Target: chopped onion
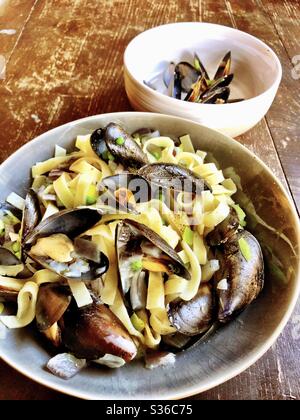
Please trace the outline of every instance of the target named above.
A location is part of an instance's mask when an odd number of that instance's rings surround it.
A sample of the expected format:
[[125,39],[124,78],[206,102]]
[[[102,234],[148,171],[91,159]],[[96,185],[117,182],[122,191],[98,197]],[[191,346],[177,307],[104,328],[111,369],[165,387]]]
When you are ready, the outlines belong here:
[[86,286],[82,281],[74,280],[68,280],[68,283],[78,307],[80,308],[89,305],[93,303],[93,301],[89,292]]
[[169,352],[153,351],[155,352],[150,352],[146,354],[145,361],[145,367],[148,369],[152,369],[163,366],[171,365],[175,364],[175,354]]
[[92,361],[97,364],[104,365],[110,368],[119,368],[125,365],[126,364],[125,360],[117,356],[109,354],[105,354],[105,356],[96,360]]
[[67,150],[57,145],[55,147],[55,157],[63,157],[67,155]]
[[47,367],[54,375],[64,379],[70,379],[82,370],[86,365],[86,359],[78,359],[74,356],[70,354],[66,353],[62,353],[57,355],[48,361]]
[[11,241],[14,242],[15,242],[19,241],[20,237],[19,239],[19,235],[13,232],[9,232],[9,236]]
[[228,290],[228,283],[226,278],[223,279],[218,282],[217,289],[222,290]]
[[25,200],[21,197],[15,193],[11,193],[7,198],[6,200],[8,203],[22,211],[24,210],[25,204]]
[[206,282],[210,281],[215,272],[216,272],[219,270],[220,266],[219,261],[215,259],[207,262],[202,268],[202,282]]
[[53,215],[54,214],[58,213],[59,211],[59,209],[55,206],[53,204],[49,204],[47,207],[47,208],[42,220],[44,220]]

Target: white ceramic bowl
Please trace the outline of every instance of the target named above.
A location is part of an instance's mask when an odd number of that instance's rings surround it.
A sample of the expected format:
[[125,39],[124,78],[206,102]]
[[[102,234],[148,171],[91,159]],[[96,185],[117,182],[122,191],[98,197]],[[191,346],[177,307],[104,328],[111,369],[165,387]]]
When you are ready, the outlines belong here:
[[[247,212],[248,229],[258,238],[265,252],[266,274],[265,286],[261,295],[236,319],[216,332],[209,341],[177,355],[176,365],[152,370],[145,369],[141,361],[135,361],[118,370],[107,370],[89,367],[67,382],[51,374],[44,367],[51,356],[32,328],[9,331],[5,340],[0,340],[0,357],[22,373],[40,383],[62,392],[86,399],[160,399],[181,398],[204,391],[229,379],[246,369],[267,351],[274,342],[284,327],[295,305],[300,288],[299,267],[300,230],[298,217],[293,204],[283,187],[268,168],[252,153],[238,142],[215,131],[190,121],[170,116],[148,113],[131,113],[101,114],[80,120],[56,128],[42,135],[24,146],[0,166],[0,203],[13,191],[24,196],[30,182],[30,168],[38,161],[42,161],[53,155],[55,144],[73,150],[75,135],[88,133],[111,122],[119,123],[131,133],[142,127],[157,129],[164,135],[176,137],[189,132],[195,147],[210,152],[219,163],[222,170],[230,166],[240,179],[238,192],[234,198]],[[279,272],[273,269],[276,262],[281,267]]]
[[[141,33],[131,41],[125,52],[124,59],[124,74],[126,91],[130,102],[135,110],[157,112],[186,118],[218,130],[224,134],[235,137],[247,131],[259,122],[267,112],[273,101],[279,86],[282,75],[281,63],[275,53],[264,43],[258,39],[244,32],[229,27],[206,23],[191,22],[189,23],[177,23],[160,26]],[[153,90],[145,85],[143,81],[163,72],[168,62],[192,61],[194,52],[198,54],[209,73],[213,76],[220,61],[224,55],[229,49],[232,53],[232,71],[234,75],[234,79],[231,85],[231,98],[246,98],[243,102],[222,105],[189,103],[172,98]]]

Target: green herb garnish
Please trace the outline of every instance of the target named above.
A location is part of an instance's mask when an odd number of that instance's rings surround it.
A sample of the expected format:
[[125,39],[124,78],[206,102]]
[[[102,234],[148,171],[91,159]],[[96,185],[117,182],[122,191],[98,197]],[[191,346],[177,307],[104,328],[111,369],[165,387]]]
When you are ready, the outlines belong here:
[[123,145],[125,143],[125,139],[123,137],[119,137],[116,139],[116,143],[119,145]]
[[145,325],[144,321],[137,316],[136,313],[133,313],[133,314],[130,319],[131,319],[132,324],[137,331],[142,332],[144,330],[145,326]]
[[194,232],[189,228],[191,227],[185,227],[183,235],[183,239],[189,246],[193,246],[193,244]]
[[137,261],[133,261],[130,266],[132,271],[137,272],[141,270],[143,266],[142,261],[140,260],[135,260]]
[[248,243],[244,238],[240,238],[238,241],[239,247],[241,252],[243,256],[246,260],[247,262],[250,261],[251,257],[251,249]]
[[244,227],[246,226],[246,222],[245,219],[246,215],[242,208],[237,204],[232,204],[232,207],[236,212],[238,216],[239,222],[242,227]]
[[97,189],[95,185],[90,185],[87,195],[86,200],[86,204],[88,205],[92,205],[96,203],[98,197],[97,194]]

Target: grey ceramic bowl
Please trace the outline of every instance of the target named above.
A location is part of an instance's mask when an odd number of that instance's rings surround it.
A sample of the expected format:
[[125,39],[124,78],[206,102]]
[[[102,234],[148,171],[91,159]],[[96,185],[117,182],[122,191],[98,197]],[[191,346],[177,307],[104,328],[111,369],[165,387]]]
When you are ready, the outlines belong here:
[[146,370],[140,362],[135,362],[119,370],[105,370],[98,368],[89,368],[67,382],[56,377],[47,372],[44,367],[50,356],[31,329],[9,331],[6,339],[0,341],[0,355],[6,362],[25,375],[42,384],[62,392],[86,399],[174,399],[189,396],[209,389],[235,376],[247,368],[265,353],[274,342],[286,324],[295,305],[299,290],[299,225],[298,218],[292,203],[282,186],[263,163],[249,151],[237,142],[217,132],[192,122],[174,117],[156,114],[138,113],[117,113],[91,117],[62,126],[44,134],[26,145],[9,158],[0,168],[0,202],[12,191],[24,195],[29,182],[31,166],[52,156],[55,144],[71,148],[76,135],[89,132],[112,121],[122,123],[130,132],[142,127],[152,127],[158,129],[164,134],[176,136],[189,133],[194,141],[195,147],[208,151],[218,160],[222,169],[232,167],[241,180],[240,189],[235,198],[248,212],[248,227],[259,239],[263,246],[267,268],[265,289],[259,298],[242,314],[234,321],[216,332],[208,342],[178,355],[176,365],[155,370]]

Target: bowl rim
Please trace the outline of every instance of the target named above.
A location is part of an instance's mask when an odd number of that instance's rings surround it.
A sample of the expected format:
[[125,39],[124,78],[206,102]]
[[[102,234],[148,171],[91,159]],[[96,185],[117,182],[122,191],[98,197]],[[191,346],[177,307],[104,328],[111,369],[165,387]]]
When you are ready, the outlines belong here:
[[[99,117],[114,118],[125,117],[134,118],[138,113],[140,116],[166,118],[171,122],[177,120],[198,126],[226,137],[229,142],[235,142],[249,157],[254,158],[268,173],[277,185],[287,200],[295,223],[297,241],[300,246],[300,224],[298,216],[293,200],[286,191],[282,183],[262,160],[246,147],[229,136],[219,133],[218,131],[187,119],[164,114],[144,112],[117,112],[113,113],[100,114],[78,119],[56,127],[41,134],[18,149],[12,154],[0,165],[2,171],[10,161],[16,159],[23,151],[31,148],[43,141],[43,137],[64,128],[72,127],[82,123],[97,121]],[[176,391],[171,391],[164,396],[164,400],[175,400],[189,397],[204,392],[229,380],[238,375],[247,369],[265,354],[278,338],[288,321],[296,305],[300,292],[300,261],[298,261],[298,270],[294,289],[289,303],[285,313],[281,320],[270,336],[260,347],[259,351],[252,351],[243,361],[239,361],[236,366],[231,368],[227,374],[223,374],[216,378],[207,380],[206,384],[200,386],[196,385],[190,386],[186,390]],[[30,368],[19,362],[12,359],[6,354],[2,354],[1,343],[0,344],[0,357],[10,366],[21,374],[39,384],[51,389],[67,395],[87,400],[107,400],[107,397],[77,389],[70,389],[62,383],[61,385],[51,382],[51,380],[45,379],[31,373]],[[158,394],[151,397],[151,400],[158,400],[162,397]],[[59,143],[60,136],[56,139]],[[111,400],[115,399],[112,396]],[[125,396],[124,400],[128,399]]]
[[178,26],[202,26],[224,28],[227,30],[238,33],[249,38],[269,51],[276,64],[277,70],[277,75],[270,87],[258,95],[245,99],[244,101],[233,103],[217,104],[220,106],[232,107],[233,108],[247,103],[248,104],[256,101],[267,95],[272,91],[277,89],[281,81],[283,72],[281,63],[277,55],[270,46],[258,38],[244,31],[229,26],[206,22],[174,22],[153,27],[140,33],[130,41],[125,50],[123,57],[124,71],[126,71],[139,90],[149,95],[151,93],[153,97],[159,100],[165,100],[166,104],[173,105],[182,103],[182,107],[190,108],[190,111],[203,108],[205,105],[205,109],[214,109],[216,104],[208,104],[187,102],[170,97],[160,92],[154,90],[139,81],[129,69],[129,50],[134,48],[135,40],[142,38],[144,34],[154,32],[163,28]]

